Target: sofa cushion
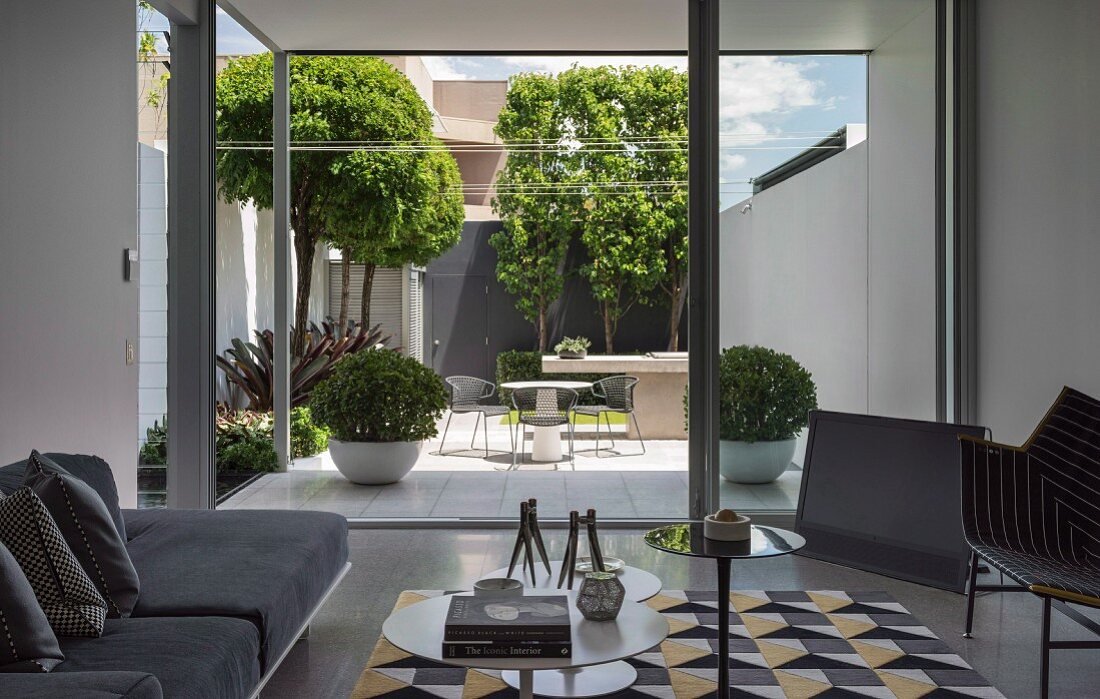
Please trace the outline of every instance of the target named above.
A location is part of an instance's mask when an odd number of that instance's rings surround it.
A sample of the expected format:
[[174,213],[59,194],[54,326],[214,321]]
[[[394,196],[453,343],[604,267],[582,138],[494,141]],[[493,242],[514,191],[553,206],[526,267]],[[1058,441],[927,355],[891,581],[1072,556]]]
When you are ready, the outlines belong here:
[[132,616],[232,616],[252,620],[260,631],[263,670],[295,641],[299,629],[347,563],[347,519],[331,513],[297,511],[124,510],[129,535],[128,549],[142,582],[142,592]]
[[63,536],[85,571],[107,603],[109,617],[128,617],[137,601],[139,591],[139,579],[130,559],[124,542],[119,535],[106,506],[94,489],[47,457],[33,450],[27,464],[25,485],[36,493],[50,512]]
[[[43,454],[71,474],[93,487],[108,510],[121,538],[126,541],[125,525],[119,506],[118,494],[111,469],[105,461],[94,455],[55,453]],[[27,460],[22,460],[0,468],[0,493],[10,494],[22,486],[28,466]]]
[[16,560],[4,545],[0,543],[0,627],[7,643],[0,643],[0,672],[48,672],[64,659],[59,647],[56,637],[35,597],[33,589]]
[[39,603],[56,635],[88,636],[98,637],[102,631],[107,605],[68,546],[46,507],[33,491],[25,487],[8,496],[0,496],[0,543],[4,544],[19,564],[31,586]]
[[114,671],[96,671],[92,672],[56,672],[45,675],[0,674],[0,697],[18,697],[22,699],[56,699],[61,696],[67,699],[164,699],[158,679],[146,673]]
[[124,671],[148,673],[157,679],[165,697],[185,697],[197,699],[235,699],[248,696],[259,682],[259,637],[254,625],[239,619],[212,617],[178,617],[180,618],[108,619],[102,637],[95,639],[65,638],[61,642],[66,659],[51,675],[97,671]]

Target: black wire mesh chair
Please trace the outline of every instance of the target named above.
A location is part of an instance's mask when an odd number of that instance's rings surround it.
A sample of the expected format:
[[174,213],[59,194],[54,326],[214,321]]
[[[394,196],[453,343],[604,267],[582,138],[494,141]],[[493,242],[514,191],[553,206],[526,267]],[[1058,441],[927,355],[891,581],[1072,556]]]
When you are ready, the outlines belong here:
[[[443,436],[437,454],[446,456],[466,451],[462,449],[444,453],[444,446],[453,414],[463,414],[476,413],[477,417],[471,439],[470,450],[474,449],[478,425],[482,424],[484,439],[484,454],[487,459],[489,455],[487,427],[489,417],[510,414],[509,408],[499,404],[488,404],[481,402],[495,395],[496,387],[492,382],[469,376],[452,376],[445,379],[450,389],[449,411]],[[512,451],[515,452],[514,437],[509,424],[509,435],[512,442]]]
[[[1050,649],[1100,649],[1100,640],[1078,641],[1054,641],[1050,640],[1051,608],[1056,609],[1100,638],[1100,625],[1067,603],[1100,609],[1100,402],[1067,386],[1023,447],[1014,447],[961,435],[962,511],[964,535],[971,549],[965,637],[971,637],[976,592],[1031,592],[1042,600],[1040,696],[1048,697]],[[1019,585],[977,584],[979,559],[983,559]]]
[[[640,380],[635,377],[626,375],[619,375],[606,378],[594,382],[591,390],[594,396],[601,400],[601,404],[588,406],[582,405],[577,407],[576,412],[583,415],[594,416],[596,420],[596,443],[595,452],[597,457],[601,457],[600,440],[600,417],[605,419],[612,450],[616,447],[608,415],[612,413],[629,415],[633,422],[641,448],[640,454],[630,454],[630,456],[646,454],[646,448],[634,409],[634,388]],[[623,453],[615,456],[629,456]]]
[[[539,388],[519,388],[512,391],[513,405],[518,414],[516,426],[520,433],[519,445],[520,461],[525,448],[526,438],[526,426],[536,427],[553,427],[568,426],[569,452],[569,462],[575,470],[574,451],[574,434],[572,418],[577,405],[578,395],[576,391],[568,388],[552,387]],[[513,470],[518,467],[516,446],[516,441],[513,437]]]

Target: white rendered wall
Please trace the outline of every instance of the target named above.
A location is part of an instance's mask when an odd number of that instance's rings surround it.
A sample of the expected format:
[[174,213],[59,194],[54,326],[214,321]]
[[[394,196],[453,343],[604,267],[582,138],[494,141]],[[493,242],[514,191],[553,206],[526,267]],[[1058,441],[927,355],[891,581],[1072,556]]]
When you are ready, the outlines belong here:
[[[123,249],[137,247],[137,133],[135,61],[135,6],[133,0],[55,0],[51,2],[6,2],[0,27],[0,318],[0,462],[25,459],[32,449],[95,453],[111,463],[123,507],[136,505],[136,450],[134,437],[138,398],[138,364],[126,365],[124,343],[138,338],[138,283],[123,281]],[[65,46],[65,51],[49,51],[48,46]]]
[[[235,338],[254,340],[253,330],[273,329],[274,315],[274,229],[273,216],[271,210],[257,210],[254,204],[227,203],[219,198],[216,208],[216,321],[215,350],[220,353],[231,347],[230,341]],[[325,317],[327,249],[319,244],[315,250],[312,275],[309,319],[319,323]],[[218,400],[230,399],[222,373],[218,371]],[[292,253],[292,273],[290,279],[293,294],[296,290],[296,262]]]
[[743,344],[766,346],[792,355],[813,374],[821,408],[854,412],[867,412],[867,162],[868,144],[862,143],[753,196],[751,211],[740,213],[747,200],[722,211],[720,219],[720,285],[721,347]]
[[868,411],[873,414],[920,419],[936,419],[935,134],[935,11],[930,7],[880,45],[868,58],[868,232],[869,236],[868,329]]
[[167,259],[166,152],[139,142],[138,147],[138,223],[140,262],[138,269],[139,298],[138,389],[138,445],[144,444],[146,437],[146,429],[162,419],[167,410]]
[[1100,46],[1095,33],[1100,24],[1100,4],[1091,0],[999,0],[978,4],[978,172],[978,419],[993,430],[994,439],[1016,443],[1024,441],[1065,383],[1100,398],[1100,135],[1097,116],[1100,112]]

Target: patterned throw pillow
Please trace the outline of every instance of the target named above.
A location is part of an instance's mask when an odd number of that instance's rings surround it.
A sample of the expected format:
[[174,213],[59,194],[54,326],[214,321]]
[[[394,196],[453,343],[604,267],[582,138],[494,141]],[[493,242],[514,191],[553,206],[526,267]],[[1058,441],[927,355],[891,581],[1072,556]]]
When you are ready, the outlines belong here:
[[0,543],[4,544],[19,564],[31,586],[39,603],[56,635],[96,637],[101,636],[107,611],[107,605],[65,541],[45,506],[36,494],[29,488],[23,488],[0,500]]
[[94,489],[47,457],[33,450],[29,458],[24,484],[35,492],[49,511],[69,547],[108,605],[108,617],[129,617],[139,597],[139,579],[124,543],[117,531],[107,507]]
[[64,659],[55,635],[45,615],[35,598],[34,591],[18,563],[5,546],[0,543],[0,630],[4,634],[0,639],[0,673],[15,672],[49,672]]

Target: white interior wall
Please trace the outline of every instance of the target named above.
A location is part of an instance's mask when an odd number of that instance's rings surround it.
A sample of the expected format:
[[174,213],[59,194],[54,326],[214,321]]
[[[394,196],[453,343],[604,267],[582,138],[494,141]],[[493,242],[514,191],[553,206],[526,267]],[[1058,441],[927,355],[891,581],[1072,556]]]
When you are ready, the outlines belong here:
[[[56,0],[46,3],[4,2],[0,36],[0,177],[0,319],[4,320],[0,336],[0,461],[24,459],[32,449],[95,453],[111,463],[123,507],[136,504],[136,460],[134,429],[137,420],[138,366],[125,364],[125,340],[138,337],[138,283],[123,281],[123,249],[137,247],[137,193],[135,41],[135,8],[133,0]],[[50,51],[44,41],[65,47],[65,51]]]
[[1097,131],[1097,115],[1100,111],[1100,45],[1095,38],[1100,22],[1100,4],[1091,0],[999,0],[979,3],[978,72],[978,419],[993,430],[995,440],[1016,443],[1023,442],[1065,383],[1100,398],[1100,208],[1100,135]]
[[936,419],[935,128],[935,11],[930,7],[876,48],[868,58],[868,265],[868,411],[874,414],[919,419]]

